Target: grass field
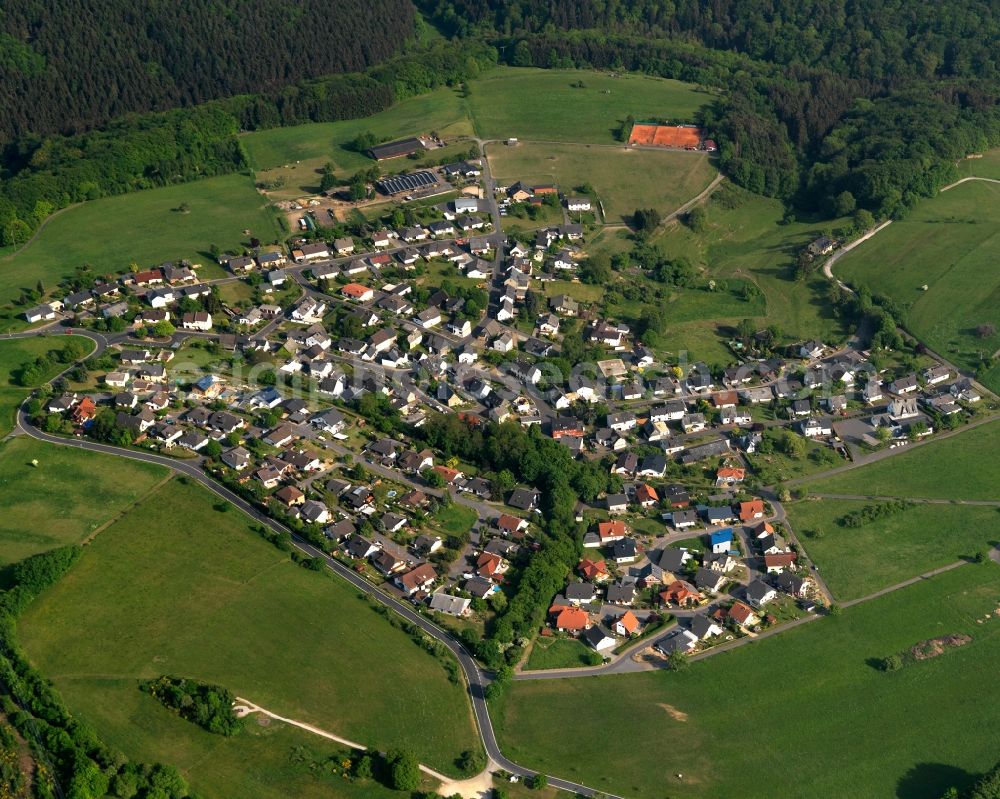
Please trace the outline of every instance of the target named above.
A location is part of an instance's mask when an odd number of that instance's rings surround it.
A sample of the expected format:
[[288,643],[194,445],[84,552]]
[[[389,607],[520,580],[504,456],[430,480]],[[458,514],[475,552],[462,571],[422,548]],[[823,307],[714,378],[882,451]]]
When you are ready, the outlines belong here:
[[577,639],[571,638],[554,637],[550,638],[538,637],[534,642],[524,670],[532,670],[581,667],[594,665],[600,663],[601,659],[596,652]]
[[[222,274],[206,253],[212,243],[225,250],[245,240],[244,228],[263,241],[274,241],[280,234],[274,217],[247,175],[228,175],[97,200],[69,209],[55,217],[44,227],[36,240],[15,254],[0,262],[0,310],[16,314],[7,304],[19,295],[23,287],[34,287],[39,279],[50,289],[84,263],[89,264],[97,274],[127,272],[132,262],[145,266],[186,258],[203,265],[203,278]],[[189,205],[188,213],[176,211],[183,202]]]
[[837,523],[843,515],[875,503],[871,501],[806,500],[786,505],[792,524],[809,555],[820,567],[825,580],[838,600],[856,599],[923,573],[973,555],[979,550],[988,550],[991,541],[996,541],[1000,509],[994,507],[921,504],[857,528],[844,527]]
[[603,203],[608,222],[621,222],[635,211],[636,207],[655,208],[665,216],[701,192],[713,179],[715,170],[706,154],[670,151],[632,150],[611,146],[598,148],[590,145],[525,143],[516,147],[494,144],[486,148],[492,172],[502,186],[521,180],[530,184],[551,182],[557,184],[562,192],[573,194],[576,187],[589,182]]
[[[66,337],[47,336],[22,339],[11,339],[0,341],[0,437],[6,435],[14,426],[17,408],[24,400],[31,389],[52,378],[66,367],[55,362],[43,377],[43,381],[31,386],[19,386],[15,381],[15,374],[22,365],[61,347]],[[85,352],[90,353],[95,345],[88,339],[80,337],[74,339],[82,343]]]
[[550,297],[566,294],[581,302],[599,302],[604,293],[604,286],[564,280],[546,281],[542,285],[545,296]]
[[872,496],[974,500],[1000,500],[1000,463],[995,456],[1000,440],[1000,423],[994,423],[910,450],[877,463],[851,470],[804,486],[807,492]]
[[[1000,655],[1000,616],[976,623],[1000,604],[1000,569],[990,563],[965,566],[823,620],[695,664],[683,673],[661,671],[633,675],[516,682],[494,722],[505,754],[515,761],[624,796],[646,799],[722,796],[827,799],[831,797],[937,799],[953,784],[963,788],[997,761],[996,741],[1000,733],[1000,692],[994,688],[995,663]],[[973,636],[971,644],[889,674],[878,671],[868,661],[908,649],[924,639],[961,632]]]
[[[477,134],[483,139],[503,139],[514,137],[530,140],[570,141],[586,143],[613,143],[615,130],[630,113],[635,119],[665,119],[673,121],[690,121],[701,106],[710,101],[710,95],[698,91],[690,84],[646,76],[620,74],[614,77],[609,74],[582,70],[550,70],[501,67],[489,76],[470,82],[469,102]],[[579,81],[584,84],[582,88],[572,86]]]
[[[157,466],[129,461],[111,456],[47,444],[25,437],[19,437],[0,444],[0,565],[6,565],[42,551],[66,544],[80,542],[148,492],[167,475],[167,470]],[[38,461],[38,467],[31,466],[33,459]]]
[[[836,228],[837,221],[820,224],[807,221],[783,222],[784,209],[779,202],[748,193],[729,184],[723,184],[706,204],[707,228],[703,233],[695,233],[679,222],[670,224],[657,240],[672,257],[684,257],[703,270],[704,275],[718,280],[751,279],[762,291],[766,299],[766,315],[755,317],[761,327],[776,323],[787,337],[794,339],[817,337],[827,341],[840,340],[846,333],[832,313],[826,300],[827,282],[821,275],[806,281],[793,281],[792,270],[797,253],[809,242],[822,234],[827,227]],[[729,337],[728,331],[716,331],[721,338]]]
[[[479,745],[463,687],[450,682],[441,663],[391,626],[342,581],[303,569],[249,531],[246,518],[234,510],[219,512],[205,489],[174,480],[97,536],[73,570],[23,617],[19,625],[20,641],[36,665],[64,694],[72,709],[102,708],[98,718],[89,718],[100,734],[117,741],[144,727],[149,710],[136,714],[136,681],[167,672],[221,684],[268,709],[381,748],[410,746],[424,762],[451,773],[461,751]],[[153,735],[146,740],[161,753],[157,759],[172,761],[172,742]]]
[[[910,307],[906,322],[911,332],[933,349],[962,366],[976,367],[982,354],[989,358],[1000,346],[1000,274],[994,267],[1000,252],[1000,212],[1000,185],[983,182],[971,182],[956,187],[932,199],[922,201],[914,210],[843,258],[836,267],[837,276],[854,285],[867,285],[874,293],[884,293]],[[983,337],[977,334],[978,325],[994,325],[994,332]],[[1000,380],[990,374],[987,386],[1000,391]]]

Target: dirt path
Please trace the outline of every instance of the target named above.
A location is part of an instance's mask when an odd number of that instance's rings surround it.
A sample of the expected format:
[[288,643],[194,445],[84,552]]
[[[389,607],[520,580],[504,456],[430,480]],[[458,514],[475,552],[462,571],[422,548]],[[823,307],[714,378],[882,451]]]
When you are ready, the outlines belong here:
[[968,176],[958,180],[951,184],[942,188],[940,191],[943,192],[947,191],[957,186],[970,181],[980,181],[1000,184],[1000,180],[991,178],[972,176]]
[[841,603],[841,607],[846,608],[876,599],[888,594],[917,583],[921,581],[930,579],[937,575],[954,569],[967,564],[970,561],[963,560],[954,562],[885,588],[861,598],[846,601]]
[[[464,780],[456,780],[440,773],[424,765],[420,765],[421,771],[441,783],[438,793],[448,796],[458,794],[468,799],[485,799],[492,794],[492,774],[495,768],[494,763],[489,763],[486,769],[474,777]],[[308,723],[286,718],[265,709],[241,697],[236,697],[234,712],[241,718],[257,713],[356,750],[364,750],[368,747],[317,727]]]

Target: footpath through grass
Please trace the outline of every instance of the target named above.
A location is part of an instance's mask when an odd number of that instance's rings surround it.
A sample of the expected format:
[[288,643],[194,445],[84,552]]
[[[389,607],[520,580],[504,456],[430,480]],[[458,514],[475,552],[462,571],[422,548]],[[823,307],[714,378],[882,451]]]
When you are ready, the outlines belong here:
[[81,542],[149,491],[169,474],[166,468],[84,450],[48,444],[21,435],[0,445],[0,565],[8,565],[34,554],[68,544]]
[[[994,267],[1000,254],[1000,185],[975,181],[959,185],[936,197],[920,202],[911,212],[843,258],[836,267],[837,276],[856,286],[866,285],[875,293],[884,293],[907,307],[907,326],[925,344],[962,366],[973,368],[1000,348],[1000,272]],[[1000,376],[992,373],[983,378],[991,389],[1000,391]]]
[[[656,241],[673,257],[684,257],[715,281],[750,280],[760,288],[766,299],[766,311],[743,314],[754,319],[759,326],[777,325],[789,339],[819,338],[825,341],[840,340],[846,332],[832,313],[826,298],[829,283],[820,275],[801,282],[792,279],[796,256],[809,242],[837,226],[838,222],[784,221],[784,210],[780,202],[753,194],[724,182],[704,205],[706,212],[706,229],[698,234],[680,222],[670,223]],[[700,341],[712,335],[717,343],[734,336],[735,326],[700,323],[676,329],[675,336],[679,342]],[[700,352],[688,344],[688,350]]]
[[[463,685],[449,680],[442,663],[392,626],[352,589],[329,574],[304,570],[250,531],[246,517],[227,505],[220,505],[202,487],[174,480],[162,488],[94,539],[72,571],[26,613],[19,625],[20,640],[34,663],[63,693],[70,707],[94,724],[100,736],[119,745],[135,742],[133,754],[192,768],[192,788],[201,792],[196,765],[210,756],[172,738],[159,733],[155,702],[137,703],[137,681],[168,673],[222,685],[268,709],[382,749],[411,747],[423,762],[452,774],[461,751],[479,746]],[[259,766],[250,760],[243,767],[252,770]]]
[[[633,675],[515,682],[494,722],[505,754],[519,763],[635,799],[724,797],[822,799],[831,797],[937,799],[952,785],[964,788],[997,761],[996,742],[1000,736],[1000,691],[995,689],[995,666],[1000,653],[1000,566],[988,563],[966,566],[822,620],[692,665],[683,673],[660,671]],[[958,633],[970,635],[973,642],[889,674],[875,669],[873,661],[905,650],[926,639]]]
[[402,795],[371,780],[350,783],[342,774],[343,762],[349,753],[337,744],[282,723],[250,715],[244,731],[232,738],[211,734],[171,712],[152,697],[138,689],[133,678],[95,678],[67,681],[58,686],[74,712],[97,728],[103,742],[143,762],[158,760],[176,766],[197,795],[219,799],[287,799],[292,796],[298,799],[397,799]]
[[247,240],[244,229],[265,243],[276,239],[280,232],[273,213],[267,208],[267,201],[254,188],[252,179],[247,175],[233,174],[92,201],[66,210],[50,220],[30,245],[0,261],[0,312],[11,318],[21,311],[8,305],[26,287],[34,288],[39,279],[49,290],[78,267],[88,263],[97,275],[125,273],[133,262],[145,267],[171,260],[188,259],[212,273],[201,276],[210,277],[221,275],[207,253],[213,243],[225,250]]
[[1000,148],[987,151],[981,158],[972,158],[961,161],[958,166],[961,177],[972,176],[996,179],[1000,179]]

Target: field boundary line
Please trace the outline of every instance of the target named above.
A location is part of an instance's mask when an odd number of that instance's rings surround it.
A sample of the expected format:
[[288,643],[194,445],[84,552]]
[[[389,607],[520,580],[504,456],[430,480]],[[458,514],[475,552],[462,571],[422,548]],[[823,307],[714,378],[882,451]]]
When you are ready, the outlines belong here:
[[99,534],[109,527],[122,519],[128,514],[135,510],[138,505],[144,502],[168,483],[175,478],[175,474],[171,472],[147,491],[89,533],[81,542],[81,546],[85,546],[91,543]]

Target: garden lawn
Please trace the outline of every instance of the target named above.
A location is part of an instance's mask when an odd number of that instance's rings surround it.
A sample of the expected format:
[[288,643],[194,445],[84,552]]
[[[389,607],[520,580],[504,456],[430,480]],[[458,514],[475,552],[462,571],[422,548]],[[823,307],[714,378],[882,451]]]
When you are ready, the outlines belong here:
[[[636,120],[665,119],[675,122],[692,122],[698,109],[711,100],[711,96],[689,84],[648,76],[623,74],[611,75],[593,71],[501,67],[489,76],[469,82],[469,104],[478,137],[486,139],[505,139],[512,137],[530,140],[563,141],[613,144],[618,126],[630,113]],[[583,88],[572,85],[582,82]]]
[[328,573],[305,570],[250,531],[247,518],[226,503],[221,505],[199,485],[181,483],[182,478],[172,481],[94,539],[71,572],[28,611],[19,623],[20,640],[34,664],[64,692],[72,709],[104,708],[99,718],[88,718],[101,734],[113,740],[144,724],[150,710],[135,716],[136,681],[167,673],[219,684],[272,711],[380,748],[411,747],[422,761],[445,772],[456,772],[454,761],[464,749],[478,749],[478,740],[463,686],[450,682],[442,663],[394,628],[349,586]]
[[803,487],[808,492],[816,493],[913,498],[927,498],[969,500],[1000,500],[1000,461],[995,457],[1000,442],[1000,423],[991,423],[938,441],[931,441],[870,465],[852,469],[819,481],[808,483]]
[[7,565],[37,553],[68,544],[81,542],[98,528],[129,508],[169,474],[161,467],[79,449],[44,443],[22,435],[0,444],[0,565]]
[[474,509],[453,501],[449,506],[440,510],[433,518],[433,524],[448,534],[459,536],[468,532],[478,519],[478,515]]
[[537,637],[534,642],[524,669],[530,670],[572,668],[598,665],[601,661],[601,657],[593,650],[577,639],[573,638],[553,637]]
[[500,185],[509,185],[519,180],[530,184],[555,183],[564,194],[576,194],[579,186],[589,183],[595,191],[594,204],[600,198],[609,222],[621,223],[638,208],[655,208],[664,216],[690,200],[707,187],[716,173],[707,154],[665,150],[632,150],[621,147],[598,147],[582,144],[525,143],[514,147],[492,143],[487,149],[491,170]]
[[[250,176],[234,174],[96,200],[65,210],[46,223],[32,243],[0,262],[0,306],[5,306],[26,287],[33,287],[40,279],[49,290],[80,266],[88,263],[97,275],[127,272],[132,262],[144,267],[185,258],[202,265],[201,278],[222,276],[219,267],[210,261],[209,246],[215,244],[225,251],[247,240],[243,230],[267,243],[278,238],[280,230],[266,200],[254,188]],[[19,313],[19,309],[1,308],[8,315]],[[186,212],[177,211],[184,202],[190,209]]]
[[[831,797],[937,799],[953,784],[962,789],[997,761],[996,741],[1000,735],[1000,689],[996,688],[995,665],[1000,654],[1000,616],[975,623],[1000,605],[1000,566],[990,563],[962,567],[827,618],[691,665],[686,672],[656,671],[644,674],[514,682],[493,722],[505,754],[518,763],[634,799],[725,797],[822,799]],[[926,639],[955,633],[972,635],[972,643],[888,675],[868,662],[905,650]]]
[[[17,381],[18,372],[24,364],[35,361],[38,357],[45,356],[51,351],[60,350],[67,337],[49,336],[40,336],[28,338],[0,340],[0,437],[5,436],[15,425],[17,409],[27,396],[32,388],[36,388],[62,371],[67,365],[53,362],[40,381],[30,386],[20,386]],[[80,342],[84,348],[84,352],[89,354],[95,348],[92,341],[82,337],[78,337],[74,340]]]
[[[1000,254],[1000,185],[977,181],[959,185],[936,197],[920,202],[911,212],[857,248],[837,263],[836,275],[855,286],[868,286],[875,294],[885,294],[909,308],[905,320],[910,331],[930,347],[963,367],[974,368],[983,356],[988,357],[1000,348],[1000,272],[994,267]],[[1000,380],[995,373],[984,377],[989,388],[1000,391]],[[977,330],[981,324],[993,326],[980,335]]]
[[793,527],[811,559],[820,566],[824,578],[838,601],[849,600],[869,595],[881,589],[986,550],[997,537],[998,507],[921,504],[855,528],[841,526],[838,522],[845,514],[878,503],[874,501],[804,500],[786,505]]

